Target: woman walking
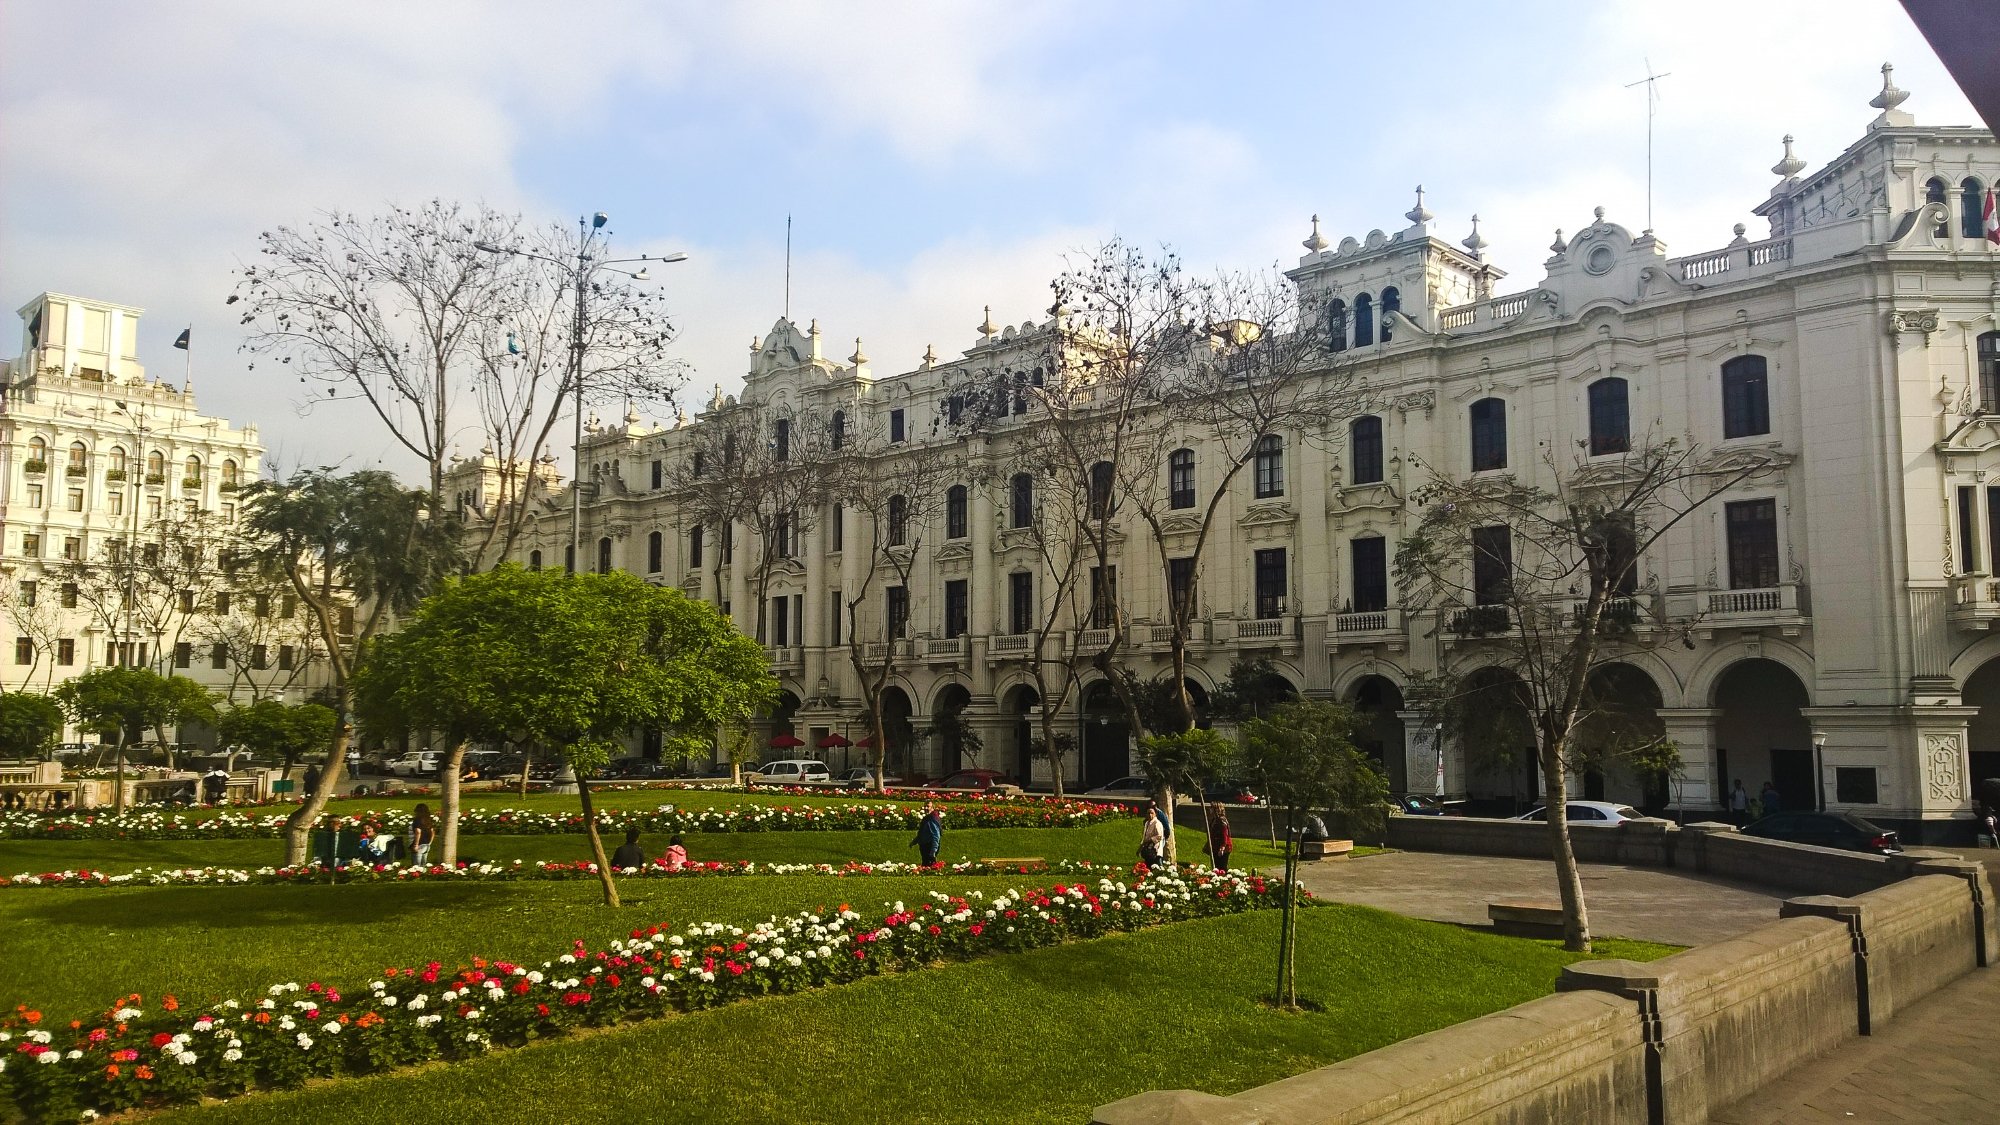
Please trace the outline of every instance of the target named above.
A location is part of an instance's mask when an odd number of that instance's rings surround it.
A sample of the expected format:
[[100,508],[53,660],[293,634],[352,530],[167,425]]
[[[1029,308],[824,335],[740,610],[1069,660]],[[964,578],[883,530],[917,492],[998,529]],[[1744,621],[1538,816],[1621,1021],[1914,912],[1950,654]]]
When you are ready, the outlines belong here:
[[409,837],[413,864],[419,867],[427,866],[428,852],[436,837],[436,825],[427,804],[419,803],[415,808]]

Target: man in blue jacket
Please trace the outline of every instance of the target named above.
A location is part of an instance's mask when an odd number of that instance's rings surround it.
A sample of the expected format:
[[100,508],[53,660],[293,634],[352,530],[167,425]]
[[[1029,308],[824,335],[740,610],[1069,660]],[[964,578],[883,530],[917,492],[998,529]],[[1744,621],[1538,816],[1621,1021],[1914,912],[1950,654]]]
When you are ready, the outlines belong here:
[[924,814],[912,844],[919,849],[921,865],[927,867],[933,866],[937,863],[942,840],[942,828],[941,815],[932,803],[926,802],[924,806]]

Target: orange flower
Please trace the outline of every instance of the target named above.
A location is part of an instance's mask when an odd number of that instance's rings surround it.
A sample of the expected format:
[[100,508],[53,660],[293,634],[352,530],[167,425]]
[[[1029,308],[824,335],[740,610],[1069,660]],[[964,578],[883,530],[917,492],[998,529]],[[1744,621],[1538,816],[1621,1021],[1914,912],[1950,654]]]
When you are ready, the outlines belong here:
[[151,1080],[155,1076],[152,1070],[149,1066],[141,1065],[136,1068],[135,1072],[138,1078],[142,1080]]
[[167,994],[163,997],[162,1004],[163,1008],[168,1011],[177,1011],[180,1006],[175,996],[171,994]]
[[263,1011],[259,1011],[253,1015],[254,1021],[260,1024],[268,1024],[271,1018],[269,1012]]
[[31,1009],[23,1011],[23,1018],[27,1023],[31,1025],[39,1023],[43,1017],[40,1011]]
[[120,1067],[116,1064],[110,1064],[105,1067],[105,1073],[108,1078],[117,1078],[120,1074]]

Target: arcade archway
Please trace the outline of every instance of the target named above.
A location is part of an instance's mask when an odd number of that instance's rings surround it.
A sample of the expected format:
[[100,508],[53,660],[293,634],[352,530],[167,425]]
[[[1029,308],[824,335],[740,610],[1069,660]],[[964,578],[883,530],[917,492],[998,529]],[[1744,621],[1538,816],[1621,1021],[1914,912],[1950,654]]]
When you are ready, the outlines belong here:
[[1822,804],[1813,756],[1810,721],[1802,714],[1811,697],[1794,672],[1773,660],[1752,657],[1730,665],[1716,682],[1712,704],[1717,710],[1715,737],[1718,776],[1726,796],[1739,779],[1754,799],[1768,780],[1776,790],[1782,807],[1812,809]]

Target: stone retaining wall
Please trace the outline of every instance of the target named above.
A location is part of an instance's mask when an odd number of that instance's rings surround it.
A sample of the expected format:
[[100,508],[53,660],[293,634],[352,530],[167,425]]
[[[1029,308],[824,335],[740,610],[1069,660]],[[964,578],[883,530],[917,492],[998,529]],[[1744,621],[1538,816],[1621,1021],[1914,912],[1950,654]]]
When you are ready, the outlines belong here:
[[[1740,837],[1725,826],[1672,827],[1660,821],[1618,827],[1578,826],[1573,837],[1580,861],[1669,866],[1809,892],[1784,904],[1781,919],[1739,937],[1643,964],[1620,960],[1581,962],[1562,971],[1557,994],[1228,1097],[1191,1091],[1153,1091],[1099,1108],[1097,1125],[1343,1125],[1360,1122],[1523,1123],[1557,1120],[1656,1125],[1695,1125],[1808,1060],[1879,1026],[1910,1004],[1993,961],[1997,950],[1993,890],[1982,865],[1954,858],[1874,856]],[[1528,822],[1397,816],[1389,823],[1389,841],[1397,847],[1547,857],[1546,828]]]

